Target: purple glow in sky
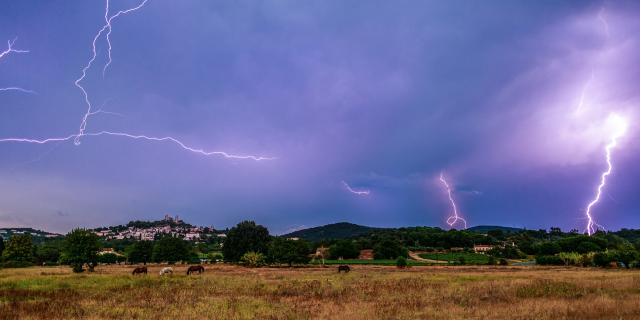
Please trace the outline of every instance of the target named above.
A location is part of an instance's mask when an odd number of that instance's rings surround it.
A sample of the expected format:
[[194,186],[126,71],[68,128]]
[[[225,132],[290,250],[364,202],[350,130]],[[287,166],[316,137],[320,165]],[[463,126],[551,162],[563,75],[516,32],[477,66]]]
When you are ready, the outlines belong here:
[[[123,0],[99,1],[1,1],[0,6],[0,39],[10,39],[12,49],[29,50],[28,54],[9,53],[0,57],[0,87],[26,89],[0,92],[0,150],[0,226],[31,226],[64,233],[73,227],[118,224],[135,219],[157,219],[167,213],[178,214],[190,223],[226,227],[245,219],[257,220],[276,234],[295,226],[347,221],[375,226],[426,225],[448,227],[441,217],[451,206],[442,198],[442,184],[433,179],[445,167],[456,202],[464,205],[464,217],[475,225],[485,224],[537,228],[585,229],[587,205],[601,192],[597,205],[589,205],[591,217],[609,229],[638,228],[640,175],[637,136],[640,72],[640,4],[633,1],[532,2],[408,1],[381,2],[343,1],[185,1]],[[611,149],[611,114],[623,116],[628,126]],[[613,170],[606,178],[606,187],[597,189],[608,166],[606,151],[611,150]],[[365,200],[342,185],[357,191],[375,190]]]

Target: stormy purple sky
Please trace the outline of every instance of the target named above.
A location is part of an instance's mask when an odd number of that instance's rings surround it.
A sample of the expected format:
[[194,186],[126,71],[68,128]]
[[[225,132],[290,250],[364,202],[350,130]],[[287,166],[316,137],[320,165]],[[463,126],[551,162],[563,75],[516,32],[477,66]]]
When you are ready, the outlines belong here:
[[[615,113],[630,125],[612,153],[614,168],[599,204],[592,209],[596,220],[609,229],[640,228],[640,179],[638,133],[640,94],[640,4],[634,1],[327,1],[184,1],[150,0],[145,7],[115,20],[111,36],[113,61],[103,78],[107,49],[104,38],[97,42],[98,56],[83,83],[94,105],[122,115],[100,114],[90,117],[86,132],[115,131],[159,137],[172,136],[193,147],[242,154],[273,156],[276,160],[258,161],[207,157],[187,151],[170,142],[144,141],[112,136],[84,136],[79,147],[69,141],[41,144],[0,142],[0,226],[31,226],[64,233],[75,226],[91,227],[124,223],[133,219],[158,219],[166,213],[177,214],[194,224],[228,227],[244,219],[254,219],[277,234],[293,228],[345,221],[374,226],[443,226],[451,210],[438,176],[444,170],[463,217],[472,225],[492,224],[532,228],[585,229],[585,210],[606,167],[604,148],[616,129],[609,119]],[[86,107],[81,93],[74,84],[91,55],[91,41],[104,22],[104,1],[66,1],[4,0],[0,2],[0,51],[6,49],[5,41],[19,37],[13,47],[31,52],[10,54],[0,59],[0,87],[20,86],[37,92],[0,91],[0,139],[12,137],[43,139],[76,134]],[[111,12],[135,6],[140,0],[112,0]],[[355,195],[344,187],[343,180],[356,190],[370,190],[370,195]]]

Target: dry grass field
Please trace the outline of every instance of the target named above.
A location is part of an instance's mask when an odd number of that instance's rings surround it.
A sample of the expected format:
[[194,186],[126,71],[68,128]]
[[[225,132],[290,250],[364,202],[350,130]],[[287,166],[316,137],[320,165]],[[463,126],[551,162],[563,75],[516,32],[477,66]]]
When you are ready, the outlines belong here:
[[149,276],[130,276],[131,266],[98,267],[93,274],[72,274],[67,267],[42,267],[0,270],[0,319],[254,319],[519,319],[640,319],[640,271],[560,268],[504,267],[416,267],[400,270],[393,267],[355,266],[350,274],[337,274],[335,268],[311,268],[283,269],[271,268],[249,269],[237,266],[209,265],[203,275],[185,276],[185,266],[177,266],[175,275],[162,278],[157,274],[162,266],[151,266]]

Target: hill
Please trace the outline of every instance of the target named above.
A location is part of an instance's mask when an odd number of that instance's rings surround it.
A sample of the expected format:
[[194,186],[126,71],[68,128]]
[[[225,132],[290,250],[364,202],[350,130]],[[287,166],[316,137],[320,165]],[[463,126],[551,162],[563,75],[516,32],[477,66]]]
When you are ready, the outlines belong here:
[[521,228],[508,227],[500,226],[480,225],[482,226],[476,226],[466,229],[466,231],[474,232],[478,233],[485,234],[489,231],[494,230],[501,230],[505,233],[515,233],[520,232],[525,230]]
[[343,239],[361,236],[374,231],[385,230],[382,228],[377,228],[359,225],[345,222],[331,224],[300,230],[283,235],[282,237],[292,238],[295,237],[311,241],[315,241],[335,239]]
[[21,228],[16,227],[12,228],[0,228],[0,235],[5,241],[14,235],[23,234],[30,234],[32,237],[34,242],[39,243],[45,240],[50,239],[58,238],[63,236],[63,235],[35,229],[31,228]]

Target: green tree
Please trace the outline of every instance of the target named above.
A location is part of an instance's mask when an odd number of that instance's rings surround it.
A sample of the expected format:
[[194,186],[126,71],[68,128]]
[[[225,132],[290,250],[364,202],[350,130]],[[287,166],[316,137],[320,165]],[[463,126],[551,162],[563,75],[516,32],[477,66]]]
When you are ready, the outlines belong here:
[[407,267],[408,263],[407,264],[407,259],[403,256],[399,256],[396,260],[396,266],[399,268],[403,268]]
[[100,254],[98,255],[97,260],[99,263],[108,264],[113,264],[117,263],[118,259],[119,256],[117,254],[108,252],[110,253],[106,253]]
[[269,262],[274,263],[285,263],[291,266],[294,264],[307,264],[310,259],[309,254],[310,252],[308,243],[303,240],[290,240],[278,237],[273,239],[269,244],[267,257]]
[[3,252],[3,260],[7,261],[26,262],[32,262],[34,249],[33,243],[31,235],[27,234],[16,234],[11,237],[8,241],[5,249]]
[[4,240],[2,236],[0,236],[0,257],[2,257],[2,253],[3,253],[5,247],[4,242]]
[[608,267],[614,260],[612,256],[609,252],[599,252],[593,255],[593,262],[596,266],[603,267]]
[[52,265],[56,265],[59,261],[63,247],[64,242],[61,240],[56,240],[54,241],[49,241],[42,244],[37,247],[36,252],[36,259],[38,264],[43,265],[41,264]]
[[615,257],[617,261],[624,263],[625,267],[628,269],[633,261],[636,261],[638,258],[638,253],[632,245],[628,244],[624,245],[622,245],[619,249],[615,251]]
[[329,254],[331,259],[337,259],[341,258],[346,259],[351,259],[359,257],[359,251],[351,240],[340,240],[335,243],[329,247]]
[[187,261],[190,256],[190,248],[187,242],[180,238],[169,236],[165,236],[156,242],[153,248],[152,259],[156,262],[167,262],[172,264],[178,261]]
[[246,253],[240,258],[240,262],[246,266],[251,267],[259,267],[263,265],[264,265],[265,259],[263,254],[258,252],[250,251]]
[[142,263],[146,265],[148,262],[152,261],[153,252],[154,246],[152,241],[137,241],[130,245],[125,248],[125,254],[129,262],[134,264],[138,263]]
[[266,254],[268,244],[270,240],[269,232],[264,226],[258,225],[252,221],[244,221],[229,230],[225,241],[222,250],[225,260],[235,262],[239,261],[244,254],[250,251]]
[[535,246],[536,247],[536,251],[538,255],[554,255],[558,253],[562,250],[558,243],[554,242],[550,242],[546,241],[548,242],[542,242]]
[[97,253],[100,247],[97,235],[89,230],[81,229],[75,229],[66,235],[63,252],[63,260],[71,266],[74,272],[82,272],[84,264],[87,264],[89,271],[93,271],[94,266],[97,264]]
[[394,259],[400,256],[407,257],[408,253],[407,249],[403,247],[399,241],[389,239],[385,239],[377,243],[373,248],[374,258],[377,259]]

